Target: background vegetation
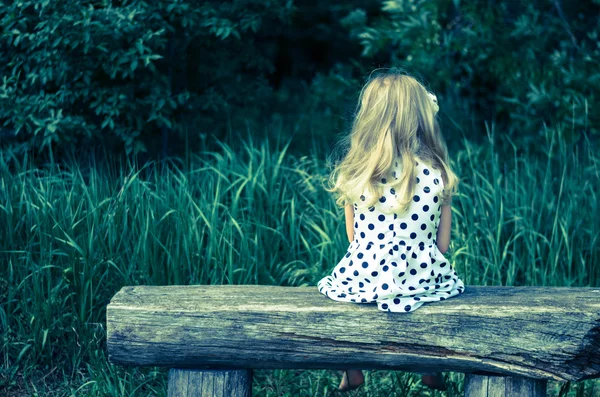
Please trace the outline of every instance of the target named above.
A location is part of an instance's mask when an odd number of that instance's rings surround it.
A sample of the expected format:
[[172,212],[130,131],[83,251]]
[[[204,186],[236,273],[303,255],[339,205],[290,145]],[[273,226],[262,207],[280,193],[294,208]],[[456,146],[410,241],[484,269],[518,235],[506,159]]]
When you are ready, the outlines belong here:
[[[105,306],[123,284],[248,284],[313,285],[331,270],[347,246],[342,213],[321,186],[328,172],[331,145],[349,127],[359,88],[372,69],[400,66],[423,80],[439,97],[442,128],[451,151],[452,165],[461,180],[458,197],[453,201],[452,241],[447,256],[467,285],[538,285],[599,287],[599,115],[600,1],[461,1],[457,0],[335,1],[248,0],[218,1],[169,0],[160,2],[92,0],[64,1],[5,1],[0,9],[0,354],[0,391],[9,395],[72,396],[166,395],[166,371],[161,368],[122,368],[107,363],[105,348]],[[280,371],[255,371],[254,394],[260,396],[309,396],[330,394],[341,378],[335,371]],[[366,371],[365,396],[430,395],[415,374],[395,371]],[[572,385],[549,381],[548,395],[599,396],[600,382],[591,380]],[[448,373],[448,396],[462,395],[462,373]]]

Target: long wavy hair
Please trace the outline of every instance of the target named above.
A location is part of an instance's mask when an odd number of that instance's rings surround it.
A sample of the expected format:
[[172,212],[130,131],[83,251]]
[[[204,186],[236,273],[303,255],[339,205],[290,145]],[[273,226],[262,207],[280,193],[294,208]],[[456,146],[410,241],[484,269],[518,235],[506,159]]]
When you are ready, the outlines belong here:
[[[457,187],[459,180],[449,166],[447,146],[441,132],[437,116],[438,104],[435,96],[431,93],[415,78],[402,71],[394,71],[387,69],[372,72],[360,93],[350,133],[338,142],[337,149],[341,149],[347,154],[334,167],[329,177],[329,186],[324,188],[328,191],[337,194],[336,204],[341,207],[354,203],[358,206],[372,206],[382,194],[384,186],[381,181],[395,164],[401,164],[402,172],[398,179],[392,178],[385,184],[387,188],[393,187],[398,194],[397,206],[402,214],[408,210],[413,197],[416,183],[416,161],[420,160],[435,169],[441,170],[444,188],[440,197],[442,204],[448,203]],[[364,195],[365,200],[358,200]]]

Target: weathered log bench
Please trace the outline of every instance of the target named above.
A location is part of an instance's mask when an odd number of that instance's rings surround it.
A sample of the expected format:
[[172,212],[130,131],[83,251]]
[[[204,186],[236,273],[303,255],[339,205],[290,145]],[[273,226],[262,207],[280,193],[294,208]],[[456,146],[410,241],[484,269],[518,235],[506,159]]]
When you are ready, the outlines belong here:
[[133,366],[169,366],[168,396],[251,396],[252,369],[386,369],[410,372],[433,371],[465,372],[464,396],[545,396],[547,380],[578,381],[600,377],[600,288],[467,286],[463,294],[448,300],[426,304],[412,313],[393,313],[378,311],[376,304],[336,302],[319,293],[315,287],[293,287],[238,285],[199,285],[195,286],[147,286],[123,287],[113,298],[107,308],[107,340],[109,359],[112,363]]

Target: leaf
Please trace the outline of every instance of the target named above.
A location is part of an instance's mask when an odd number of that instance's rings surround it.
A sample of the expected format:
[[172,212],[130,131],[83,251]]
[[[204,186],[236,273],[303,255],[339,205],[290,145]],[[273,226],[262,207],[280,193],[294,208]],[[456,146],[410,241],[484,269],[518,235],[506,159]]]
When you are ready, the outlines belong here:
[[16,361],[19,362],[23,356],[31,346],[30,344],[27,344],[20,352],[18,356]]

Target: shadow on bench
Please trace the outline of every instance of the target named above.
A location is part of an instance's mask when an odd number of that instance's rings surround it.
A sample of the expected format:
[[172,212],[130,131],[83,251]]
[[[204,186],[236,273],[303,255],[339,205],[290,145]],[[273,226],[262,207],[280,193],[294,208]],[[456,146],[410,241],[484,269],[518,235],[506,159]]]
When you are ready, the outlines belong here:
[[447,300],[428,304],[411,313],[390,313],[377,310],[376,304],[336,302],[319,293],[315,287],[293,287],[242,285],[196,285],[192,286],[146,286],[124,287],[114,296],[107,308],[107,344],[110,363],[130,366],[159,366],[170,367],[168,396],[251,396],[252,369],[385,369],[411,372],[426,371],[449,371],[465,373],[465,396],[545,396],[547,380],[576,382],[600,377],[600,288],[466,286],[464,294]]

